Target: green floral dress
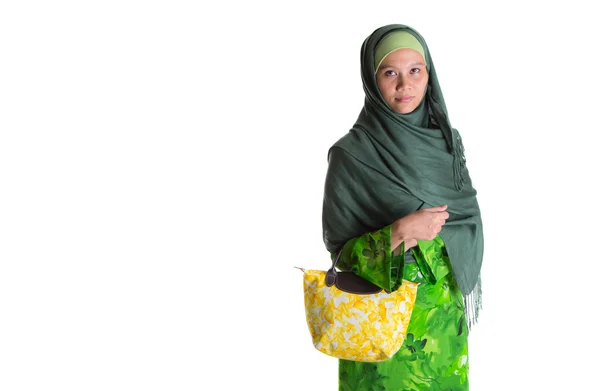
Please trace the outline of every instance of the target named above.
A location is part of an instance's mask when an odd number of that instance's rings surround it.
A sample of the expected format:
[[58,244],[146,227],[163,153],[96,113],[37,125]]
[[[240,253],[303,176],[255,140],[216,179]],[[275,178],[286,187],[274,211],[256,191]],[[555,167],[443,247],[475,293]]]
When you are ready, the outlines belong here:
[[467,331],[462,295],[453,277],[444,243],[439,236],[430,241],[419,241],[412,251],[412,259],[403,260],[398,251],[391,252],[391,225],[382,229],[348,241],[345,245],[338,266],[341,270],[350,270],[387,290],[396,290],[403,279],[420,283],[416,301],[404,344],[394,357],[386,361],[375,363],[367,363],[343,360],[339,360],[339,391],[405,391],[409,390],[456,391],[468,390],[468,364]]

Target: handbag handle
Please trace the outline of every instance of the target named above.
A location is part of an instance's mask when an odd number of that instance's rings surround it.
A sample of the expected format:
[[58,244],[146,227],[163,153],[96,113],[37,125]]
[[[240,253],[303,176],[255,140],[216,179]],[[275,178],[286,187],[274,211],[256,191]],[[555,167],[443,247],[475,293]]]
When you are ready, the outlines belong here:
[[328,287],[332,286],[335,282],[337,277],[337,272],[335,269],[336,265],[342,254],[343,249],[343,245],[342,248],[339,249],[337,254],[334,260],[333,260],[331,268],[327,271],[326,275],[325,282]]

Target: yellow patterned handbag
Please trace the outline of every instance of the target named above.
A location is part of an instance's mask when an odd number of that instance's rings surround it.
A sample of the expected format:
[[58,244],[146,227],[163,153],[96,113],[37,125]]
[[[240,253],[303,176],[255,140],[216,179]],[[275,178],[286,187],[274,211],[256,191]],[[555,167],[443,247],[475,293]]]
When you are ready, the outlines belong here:
[[341,255],[340,250],[328,272],[316,270],[304,270],[304,293],[306,317],[313,343],[316,349],[328,355],[341,359],[365,362],[376,362],[388,360],[399,350],[403,343],[416,299],[418,283],[403,280],[399,290],[387,292],[369,281],[360,277],[352,272],[338,272],[335,267]]

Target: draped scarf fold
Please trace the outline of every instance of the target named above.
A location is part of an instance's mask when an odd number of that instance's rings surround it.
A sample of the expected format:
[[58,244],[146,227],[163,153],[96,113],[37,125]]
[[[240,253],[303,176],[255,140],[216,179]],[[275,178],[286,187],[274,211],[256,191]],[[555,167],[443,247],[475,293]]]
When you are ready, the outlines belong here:
[[[451,126],[447,110],[431,56],[425,41],[419,33],[406,25],[388,25],[375,30],[364,42],[361,49],[361,71],[365,100],[364,106],[356,122],[349,132],[333,145],[328,155],[329,165],[325,187],[323,210],[323,237],[328,250],[333,253],[352,238],[383,227],[420,208],[447,204],[450,217],[439,234],[445,243],[455,278],[463,295],[469,328],[475,322],[481,305],[481,286],[480,273],[483,256],[483,231],[479,207],[466,164],[463,145],[458,131]],[[429,78],[425,96],[419,106],[410,114],[399,114],[392,111],[383,99],[376,84],[374,54],[378,42],[394,30],[407,30],[416,37],[424,48]]]

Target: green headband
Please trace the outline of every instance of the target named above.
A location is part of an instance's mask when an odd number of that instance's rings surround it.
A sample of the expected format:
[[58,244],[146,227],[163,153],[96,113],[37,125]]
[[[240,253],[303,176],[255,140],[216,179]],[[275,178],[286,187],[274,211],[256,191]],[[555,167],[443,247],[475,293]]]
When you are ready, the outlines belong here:
[[422,55],[424,60],[426,60],[424,50],[422,46],[417,39],[417,38],[407,31],[393,31],[380,41],[376,48],[374,64],[376,64],[375,71],[377,71],[385,57],[395,50],[406,48],[416,50]]

